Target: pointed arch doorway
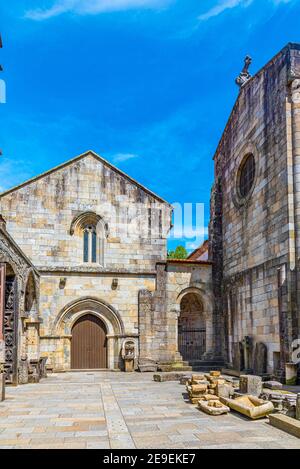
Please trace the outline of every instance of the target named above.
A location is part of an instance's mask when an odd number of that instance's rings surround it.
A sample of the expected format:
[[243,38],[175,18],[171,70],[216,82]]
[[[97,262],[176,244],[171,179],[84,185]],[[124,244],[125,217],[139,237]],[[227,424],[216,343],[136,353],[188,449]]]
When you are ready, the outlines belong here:
[[73,326],[72,331],[71,354],[71,369],[102,369],[107,368],[107,342],[106,338],[107,332],[106,327],[102,320],[93,314],[85,314],[78,319]]

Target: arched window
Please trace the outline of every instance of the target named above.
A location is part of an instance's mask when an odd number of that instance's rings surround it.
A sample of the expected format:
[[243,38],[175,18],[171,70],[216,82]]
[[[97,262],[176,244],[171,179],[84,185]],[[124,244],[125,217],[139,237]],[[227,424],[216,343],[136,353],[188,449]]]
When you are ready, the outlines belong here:
[[96,263],[97,261],[97,233],[96,226],[92,225],[86,225],[83,231],[83,261],[86,263]]
[[104,257],[105,246],[105,241],[108,236],[108,226],[100,215],[93,212],[85,212],[76,216],[72,221],[70,228],[70,235],[78,237],[78,242],[77,246],[80,251],[77,258],[82,259],[82,262],[92,264],[98,264],[104,268],[105,256]]

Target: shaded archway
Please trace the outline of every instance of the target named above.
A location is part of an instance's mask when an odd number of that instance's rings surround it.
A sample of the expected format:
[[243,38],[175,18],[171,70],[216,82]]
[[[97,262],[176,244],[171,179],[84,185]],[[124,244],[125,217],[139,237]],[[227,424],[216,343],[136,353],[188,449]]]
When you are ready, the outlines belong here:
[[107,368],[107,330],[103,320],[92,314],[85,314],[76,321],[72,328],[71,355],[71,369],[102,369]]
[[37,302],[37,294],[36,283],[33,272],[31,271],[28,276],[25,292],[24,309],[24,311],[27,317],[31,316],[32,317],[36,317],[38,313]]
[[206,324],[203,303],[200,296],[196,293],[192,292],[183,296],[180,303],[180,315],[178,321],[178,349],[184,361],[201,360],[206,351]]

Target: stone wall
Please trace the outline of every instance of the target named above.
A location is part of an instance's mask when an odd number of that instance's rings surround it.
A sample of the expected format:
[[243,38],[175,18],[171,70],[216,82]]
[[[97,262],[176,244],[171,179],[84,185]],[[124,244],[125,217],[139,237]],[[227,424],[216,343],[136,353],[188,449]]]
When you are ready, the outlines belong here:
[[[119,275],[78,273],[74,273],[62,276],[54,274],[42,274],[40,285],[40,306],[43,313],[43,322],[41,326],[41,356],[48,356],[48,362],[54,369],[63,370],[70,369],[71,329],[64,327],[64,318],[63,313],[67,306],[83,299],[94,299],[108,305],[118,312],[122,325],[122,335],[113,324],[109,335],[114,336],[118,344],[117,350],[113,350],[109,368],[118,368],[122,339],[139,336],[138,300],[139,291],[145,289],[153,292],[155,288],[155,273],[146,275]],[[77,309],[70,321],[72,326],[76,318]],[[106,324],[109,319],[104,312],[103,320]],[[115,279],[119,282],[116,287],[112,286]]]
[[180,313],[180,304],[183,297],[189,293],[197,293],[203,302],[206,321],[207,344],[208,344],[207,354],[212,354],[213,342],[212,316],[213,308],[212,281],[211,262],[172,261],[158,263],[157,268],[157,279],[155,293],[146,290],[140,291],[139,303],[140,355],[142,359],[152,359],[162,363],[179,363],[183,361],[178,351],[178,320]]
[[[295,204],[297,197],[298,166],[296,149],[289,140],[293,140],[298,146],[297,131],[291,126],[290,79],[295,77],[299,56],[299,46],[289,45],[248,82],[241,90],[215,155],[215,184],[214,193],[220,193],[221,207],[216,203],[212,203],[211,223],[210,227],[212,256],[215,262],[214,273],[214,289],[225,314],[217,310],[219,328],[226,331],[222,346],[230,365],[237,364],[238,345],[247,336],[251,337],[254,343],[266,343],[268,350],[268,372],[283,372],[284,364],[290,358],[292,338],[298,334],[299,328],[296,310],[295,279],[297,268],[295,257],[295,217],[299,216]],[[254,155],[256,168],[254,186],[248,197],[242,199],[238,190],[239,171],[245,156],[250,153]],[[296,241],[300,233],[296,225]]]

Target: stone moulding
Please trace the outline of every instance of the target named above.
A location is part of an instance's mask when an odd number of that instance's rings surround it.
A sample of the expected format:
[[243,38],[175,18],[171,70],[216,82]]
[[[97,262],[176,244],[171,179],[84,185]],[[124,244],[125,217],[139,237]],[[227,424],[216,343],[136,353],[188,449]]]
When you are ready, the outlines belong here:
[[63,274],[76,275],[80,274],[93,275],[115,275],[138,276],[147,276],[156,277],[156,271],[148,271],[140,269],[140,270],[111,269],[102,267],[97,267],[79,266],[75,267],[53,266],[55,267],[47,266],[37,266],[38,269],[41,275],[45,274],[56,275]]

